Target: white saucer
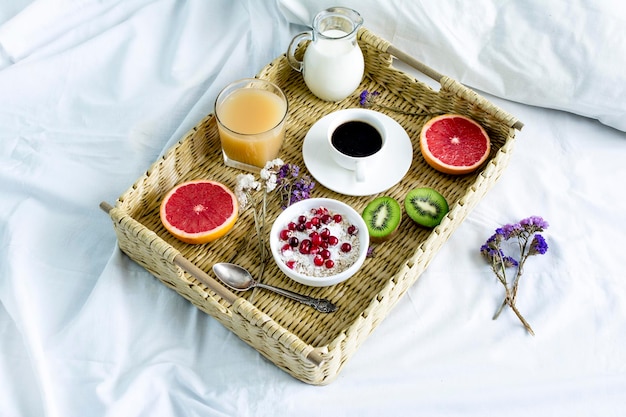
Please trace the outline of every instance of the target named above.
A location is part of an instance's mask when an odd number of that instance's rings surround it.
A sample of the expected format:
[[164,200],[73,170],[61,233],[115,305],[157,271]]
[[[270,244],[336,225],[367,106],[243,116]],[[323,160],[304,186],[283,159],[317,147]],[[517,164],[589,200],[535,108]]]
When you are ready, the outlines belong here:
[[[413,158],[413,147],[410,139],[403,127],[390,117],[372,110],[355,108],[341,110],[328,114],[314,124],[305,137],[303,145],[303,159],[308,170],[317,181],[332,191],[351,196],[364,196],[380,193],[390,188],[401,180],[410,168]],[[383,157],[378,159],[368,171],[366,180],[362,182],[356,181],[354,172],[341,167],[333,162],[328,150],[327,131],[330,122],[338,113],[351,112],[365,112],[373,113],[382,120],[387,132],[388,138]]]

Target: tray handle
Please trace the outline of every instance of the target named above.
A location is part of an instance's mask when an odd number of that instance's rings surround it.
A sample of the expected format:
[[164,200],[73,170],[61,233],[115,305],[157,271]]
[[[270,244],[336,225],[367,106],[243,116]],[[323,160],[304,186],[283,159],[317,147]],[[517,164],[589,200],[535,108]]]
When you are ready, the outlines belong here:
[[232,305],[239,297],[237,296],[227,289],[217,281],[182,255],[178,254],[174,258],[173,262],[178,266],[209,288],[222,298]]
[[440,84],[444,75],[440,73],[428,66],[424,64],[408,54],[401,50],[391,44],[389,44],[387,48],[387,52],[403,62],[409,65]]
[[[240,297],[236,295],[185,257],[181,254],[177,254],[172,262],[195,278],[231,305],[235,304]],[[305,357],[315,365],[320,366],[325,360],[321,352],[317,349],[312,349]],[[114,207],[107,202],[102,201],[99,206],[104,212],[109,213]]]
[[[179,254],[174,257],[174,263],[183,270],[188,273],[217,294],[219,296],[232,305],[238,298],[237,296],[227,289],[212,277],[207,274],[182,255]],[[101,202],[99,207],[108,214],[113,208],[113,206],[106,202]]]
[[[441,84],[445,76],[432,68],[419,61],[413,57],[391,44],[387,44],[386,52],[390,54],[406,64],[412,67],[440,84]],[[519,131],[523,128],[524,124],[518,120],[511,127]]]

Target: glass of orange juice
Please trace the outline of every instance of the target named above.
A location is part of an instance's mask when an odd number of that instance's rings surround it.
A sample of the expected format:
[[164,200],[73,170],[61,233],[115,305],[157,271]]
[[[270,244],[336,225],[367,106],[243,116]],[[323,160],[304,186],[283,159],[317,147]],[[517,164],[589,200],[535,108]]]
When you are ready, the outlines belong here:
[[266,80],[251,78],[246,78],[234,82],[225,87],[218,95],[215,104],[215,112],[225,164],[232,167],[254,172],[258,172],[266,163],[277,157],[285,137],[286,121],[288,110],[288,104],[285,94],[278,86]]

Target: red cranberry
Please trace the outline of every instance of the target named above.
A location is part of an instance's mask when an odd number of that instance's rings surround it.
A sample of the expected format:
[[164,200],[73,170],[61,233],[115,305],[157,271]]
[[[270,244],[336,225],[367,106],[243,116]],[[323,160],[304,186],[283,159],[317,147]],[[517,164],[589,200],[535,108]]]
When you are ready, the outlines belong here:
[[318,246],[322,244],[323,240],[322,236],[320,234],[316,233],[313,233],[311,237],[311,241],[313,244]]
[[311,245],[311,241],[307,239],[305,239],[301,241],[299,247],[299,252],[303,254],[308,254],[310,253]]
[[333,260],[331,259],[327,259],[325,262],[325,266],[328,270],[329,269],[333,268],[335,264]]
[[314,264],[317,266],[321,266],[324,264],[324,260],[321,255],[317,254],[313,259]]
[[320,254],[324,260],[329,259],[331,256],[331,254],[329,250],[328,249],[324,249],[320,251]]
[[352,249],[351,243],[345,242],[341,244],[341,251],[345,253],[347,253],[351,251]]
[[339,239],[336,236],[330,235],[327,241],[329,245],[334,246],[334,245],[338,244]]
[[282,229],[284,230],[281,230],[279,235],[280,239],[284,241],[288,239],[291,235],[290,231],[286,229]]

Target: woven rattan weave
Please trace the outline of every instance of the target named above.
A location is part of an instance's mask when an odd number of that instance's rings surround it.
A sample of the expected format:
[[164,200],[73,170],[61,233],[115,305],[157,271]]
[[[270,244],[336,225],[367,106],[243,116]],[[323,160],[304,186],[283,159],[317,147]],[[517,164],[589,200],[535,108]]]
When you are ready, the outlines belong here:
[[[304,167],[301,151],[304,138],[310,127],[323,116],[339,109],[359,106],[359,94],[361,90],[379,91],[378,98],[387,105],[401,108],[406,112],[382,111],[402,125],[413,142],[414,152],[413,164],[403,180],[385,193],[401,201],[410,189],[422,186],[434,187],[447,198],[452,210],[435,230],[422,229],[406,218],[395,238],[375,248],[376,257],[367,259],[362,269],[346,282],[331,287],[311,288],[297,284],[285,277],[271,261],[264,270],[263,281],[299,292],[330,299],[340,307],[334,314],[324,314],[275,294],[261,290],[235,294],[217,284],[211,275],[211,266],[218,261],[233,260],[256,274],[260,271],[257,252],[236,253],[236,249],[252,227],[252,215],[244,213],[227,237],[205,245],[190,245],[177,241],[162,226],[159,219],[159,205],[165,193],[180,182],[198,178],[215,179],[234,189],[237,171],[224,166],[214,116],[208,115],[149,169],[130,189],[120,196],[114,207],[103,205],[109,213],[122,251],[201,310],[212,316],[267,358],[294,377],[309,384],[324,385],[335,379],[348,360],[423,272],[435,254],[500,176],[507,164],[514,144],[515,128],[521,125],[516,119],[459,83],[425,67],[425,73],[431,77],[435,74],[440,85],[438,91],[394,68],[389,51],[394,47],[366,29],[359,32],[359,42],[366,60],[366,73],[359,90],[342,102],[332,103],[319,100],[308,91],[300,74],[290,68],[284,56],[278,58],[256,75],[278,84],[288,96],[290,110],[285,144],[281,154],[282,160]],[[422,126],[432,115],[452,112],[469,116],[482,123],[492,139],[492,150],[488,163],[477,173],[459,177],[442,174],[429,167],[419,153],[419,133]],[[374,197],[349,197],[335,193],[318,184],[312,194],[317,197],[330,197],[344,201],[359,211]],[[276,217],[279,207],[271,207],[271,216]],[[408,115],[422,110],[426,109],[428,114]]]

